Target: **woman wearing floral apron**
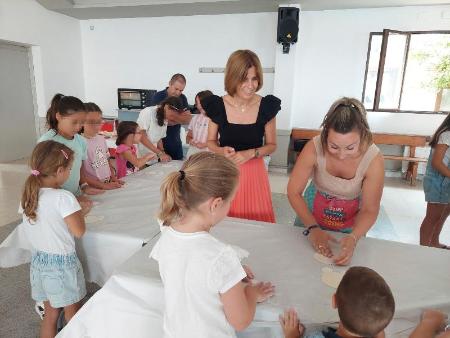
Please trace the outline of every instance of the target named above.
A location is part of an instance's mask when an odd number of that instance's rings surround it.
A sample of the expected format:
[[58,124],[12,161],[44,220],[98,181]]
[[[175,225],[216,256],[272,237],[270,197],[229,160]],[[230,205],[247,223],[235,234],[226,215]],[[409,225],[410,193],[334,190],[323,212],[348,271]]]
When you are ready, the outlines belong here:
[[[339,265],[345,265],[349,263],[359,239],[366,234],[375,222],[378,215],[383,188],[384,176],[384,164],[382,155],[377,146],[373,144],[372,137],[366,118],[366,112],[363,106],[357,99],[343,98],[334,102],[324,119],[322,133],[308,142],[297,160],[288,185],[288,196],[291,204],[305,228],[304,234],[317,252],[328,257],[333,257],[335,263]],[[340,250],[334,258],[329,245],[329,241],[336,241],[329,231],[342,232],[348,234],[340,240]],[[306,190],[305,189],[310,177],[312,181]]]

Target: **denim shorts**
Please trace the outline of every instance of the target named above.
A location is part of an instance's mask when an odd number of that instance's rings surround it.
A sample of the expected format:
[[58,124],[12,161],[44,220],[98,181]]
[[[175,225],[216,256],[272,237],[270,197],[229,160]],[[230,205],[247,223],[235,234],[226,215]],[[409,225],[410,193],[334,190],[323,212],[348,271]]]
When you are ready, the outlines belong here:
[[[431,151],[428,161],[426,171],[423,182],[423,186],[425,195],[426,202],[431,203],[447,204],[450,203],[450,178],[444,176],[439,173],[432,165],[432,161],[433,151]],[[450,162],[448,166],[450,169]]]
[[75,252],[70,254],[52,254],[40,251],[37,251],[32,254],[30,269],[30,277],[32,297],[37,302],[49,301],[52,308],[59,308],[71,305],[78,302],[84,298],[86,294],[86,288],[84,276],[81,264],[77,257]]
[[450,203],[450,179],[441,175],[430,175],[426,174],[424,177],[423,185],[425,196],[426,202],[431,203],[447,204]]

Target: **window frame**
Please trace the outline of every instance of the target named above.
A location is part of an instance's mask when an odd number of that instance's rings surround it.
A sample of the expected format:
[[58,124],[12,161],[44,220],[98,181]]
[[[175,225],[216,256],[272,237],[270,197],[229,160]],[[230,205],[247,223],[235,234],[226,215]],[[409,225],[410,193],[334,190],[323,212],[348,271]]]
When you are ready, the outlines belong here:
[[450,30],[415,31],[402,31],[387,29],[383,29],[383,32],[371,32],[369,35],[369,39],[366,60],[366,67],[364,77],[364,81],[361,101],[364,105],[364,99],[366,91],[366,86],[372,40],[373,36],[382,35],[382,41],[380,51],[380,55],[374,96],[374,100],[372,108],[366,108],[367,111],[376,112],[406,113],[421,114],[448,115],[450,111],[427,111],[411,110],[391,109],[379,108],[380,98],[387,48],[387,42],[390,33],[401,34],[406,35],[405,53],[402,71],[402,80],[398,105],[400,106],[403,92],[403,88],[405,77],[405,73],[408,60],[411,35],[426,34],[446,34],[450,35]]

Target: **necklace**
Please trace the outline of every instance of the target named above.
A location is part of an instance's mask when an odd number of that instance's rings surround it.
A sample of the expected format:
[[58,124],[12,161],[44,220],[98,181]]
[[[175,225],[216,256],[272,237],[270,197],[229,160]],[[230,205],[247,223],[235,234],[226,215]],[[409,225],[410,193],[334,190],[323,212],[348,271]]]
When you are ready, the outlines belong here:
[[247,109],[248,107],[252,105],[252,102],[251,102],[244,104],[240,104],[236,103],[235,99],[233,98],[232,106],[233,104],[233,106],[241,111],[241,113],[244,113]]

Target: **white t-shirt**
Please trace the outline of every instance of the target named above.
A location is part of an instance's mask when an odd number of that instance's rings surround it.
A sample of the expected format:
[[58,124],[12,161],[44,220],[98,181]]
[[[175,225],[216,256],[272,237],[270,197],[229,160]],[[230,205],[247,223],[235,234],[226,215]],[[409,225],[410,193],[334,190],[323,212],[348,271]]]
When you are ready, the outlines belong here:
[[164,285],[165,304],[164,321],[164,338],[225,338],[236,337],[234,329],[227,321],[219,295],[224,293],[241,281],[246,275],[237,253],[232,247],[221,242],[207,232],[187,233],[180,233],[169,227],[163,227],[161,236],[149,256],[158,261],[160,274]]
[[448,147],[445,154],[444,153],[443,163],[448,166],[450,162],[450,131],[444,131],[439,137],[437,144],[444,144],[448,146]]
[[166,136],[167,127],[168,123],[165,119],[163,126],[159,126],[156,115],[158,106],[153,106],[145,108],[140,112],[138,117],[137,122],[140,128],[146,131],[149,139],[155,146],[158,141]]
[[[36,221],[31,221],[24,213],[22,226],[28,240],[32,245],[35,250],[41,251],[54,254],[67,254],[75,252],[75,244],[73,235],[69,231],[68,227],[64,220],[64,218],[76,212],[81,209],[80,205],[74,195],[70,192],[63,189],[41,188],[39,194],[38,207],[36,211],[37,216]],[[23,213],[21,206],[18,213]]]

